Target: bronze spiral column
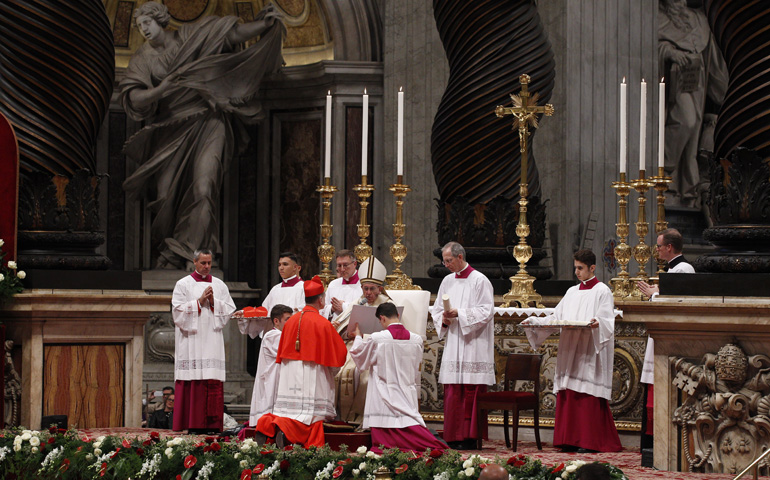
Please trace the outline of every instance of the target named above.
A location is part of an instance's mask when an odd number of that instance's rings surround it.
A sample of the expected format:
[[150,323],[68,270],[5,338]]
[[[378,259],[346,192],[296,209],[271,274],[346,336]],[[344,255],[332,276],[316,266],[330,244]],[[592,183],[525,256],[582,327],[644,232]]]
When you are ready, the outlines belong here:
[[[517,220],[521,157],[519,139],[508,122],[501,122],[494,115],[495,105],[510,104],[509,94],[520,92],[519,75],[530,75],[529,91],[539,94],[538,105],[548,103],[554,87],[555,65],[550,44],[533,0],[497,0],[451,1],[433,0],[434,14],[437,27],[449,64],[449,79],[432,126],[431,153],[434,177],[440,195],[438,232],[439,244],[455,239],[464,245],[476,268],[479,263],[487,262],[490,268],[480,270],[491,277],[508,277],[516,272],[511,256],[505,249],[516,243],[515,230]],[[532,230],[527,242],[535,248],[534,264],[538,259],[538,247],[542,246],[545,226],[545,208],[540,199],[540,186],[534,152],[530,150],[527,176],[530,195],[529,213]],[[438,265],[428,272],[433,276],[440,276],[447,271]],[[539,272],[536,267],[531,273],[540,279],[550,277],[550,271]]]
[[770,6],[765,2],[750,2],[731,0],[711,0],[704,2],[710,26],[728,67],[729,85],[715,130],[715,154],[712,160],[709,199],[710,212],[714,226],[704,231],[704,238],[720,248],[719,253],[701,256],[694,265],[699,271],[720,272],[770,272],[770,169],[767,162],[770,157],[770,32],[767,27],[770,23]]

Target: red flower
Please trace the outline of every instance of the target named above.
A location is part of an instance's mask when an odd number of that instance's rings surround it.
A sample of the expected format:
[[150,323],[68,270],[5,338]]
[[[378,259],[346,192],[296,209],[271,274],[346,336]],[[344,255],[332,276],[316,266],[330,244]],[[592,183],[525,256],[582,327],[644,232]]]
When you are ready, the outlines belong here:
[[339,465],[347,465],[351,463],[352,463],[352,459],[348,458],[346,459],[340,460],[336,463]]
[[182,478],[180,474],[178,474],[177,473],[176,480],[182,480]]
[[295,448],[294,447],[293,445],[289,445],[285,446],[283,450],[286,451],[291,451]]
[[54,442],[56,441],[55,437],[50,437],[47,441],[48,444],[56,443]]
[[188,469],[194,466],[197,462],[197,458],[193,455],[189,455],[185,458],[184,462],[184,466]]
[[251,479],[252,475],[252,470],[248,469],[244,469],[246,470],[243,470],[240,476],[240,480],[247,480]]
[[507,464],[507,465],[511,465],[515,467],[520,467],[526,464],[526,456],[522,455],[517,455],[519,456],[513,456],[508,459]]
[[118,453],[121,449],[119,446],[115,451],[110,457],[112,459],[116,456],[117,456]]
[[154,440],[156,440],[160,438],[159,432],[155,431],[151,431],[150,434],[150,438]]
[[60,428],[58,429],[58,433],[66,433],[67,431],[66,429]]
[[252,473],[254,474],[258,474],[262,472],[265,468],[265,465],[261,463],[260,463],[253,468]]
[[45,451],[45,444],[44,444],[40,446],[40,451],[41,453]]
[[82,451],[82,446],[79,446],[77,449],[78,452]]
[[420,459],[421,457],[420,455],[414,452],[413,453],[414,456],[407,459],[407,461],[415,461]]
[[395,468],[395,473],[398,474],[404,473],[404,472],[408,470],[408,466],[407,464],[403,464],[398,467]]
[[341,466],[339,466],[335,468],[332,475],[332,478],[338,478],[342,475],[343,471],[343,467]]
[[208,436],[204,439],[206,443],[210,444],[214,442],[215,441],[215,437],[211,436]]
[[552,471],[552,473],[556,473],[564,469],[565,467],[564,463],[562,463]]
[[425,463],[427,467],[433,464],[434,462],[433,458],[428,458]]
[[213,451],[220,451],[221,449],[221,444],[215,442],[210,445],[210,450]]
[[138,456],[143,456],[144,454],[144,450],[142,448],[138,448],[137,447],[136,452]]
[[57,432],[57,427],[49,427],[49,433],[52,434],[56,434]]
[[122,446],[126,448],[130,448],[131,446],[130,442],[126,439],[123,439],[122,444]]
[[67,470],[69,468],[70,464],[70,460],[68,459],[64,459],[61,466],[60,465],[60,469],[62,472]]
[[273,450],[264,450],[260,452],[262,453],[260,454],[264,455],[268,455],[273,453]]
[[431,458],[438,458],[442,456],[443,455],[443,451],[439,449],[433,449],[435,450],[431,450],[430,455]]
[[103,462],[101,466],[100,475],[100,476],[104,476],[106,472],[107,467],[107,463],[105,462]]
[[211,449],[211,447],[210,446],[206,446],[203,448],[203,452],[206,453],[210,451]]
[[289,469],[290,463],[288,460],[285,459],[280,462],[280,471],[283,472],[287,471]]
[[152,444],[152,440],[149,439],[142,442],[143,447],[144,446],[150,446]]
[[203,447],[205,446],[205,442],[201,442],[203,441],[199,442],[194,445],[197,449],[199,447]]
[[482,470],[487,467],[487,464],[485,463],[480,463],[478,466],[478,468]]

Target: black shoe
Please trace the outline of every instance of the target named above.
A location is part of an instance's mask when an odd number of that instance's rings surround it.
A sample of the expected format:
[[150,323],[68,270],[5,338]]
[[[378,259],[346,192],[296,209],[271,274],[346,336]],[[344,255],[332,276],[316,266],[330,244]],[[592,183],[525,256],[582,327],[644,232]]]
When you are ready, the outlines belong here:
[[579,448],[575,446],[569,445],[563,445],[559,447],[562,453],[574,453],[579,451]]
[[283,449],[288,443],[288,442],[284,433],[278,428],[276,429],[275,440],[275,444],[277,448]]
[[577,451],[577,453],[585,454],[586,453],[598,453],[598,451],[584,448],[578,448]]
[[466,439],[462,441],[462,450],[477,450],[478,448],[478,443],[476,439]]
[[463,441],[450,441],[446,442],[450,449],[459,450],[463,449]]
[[254,439],[259,446],[261,446],[265,444],[267,440],[267,436],[261,432],[257,431]]

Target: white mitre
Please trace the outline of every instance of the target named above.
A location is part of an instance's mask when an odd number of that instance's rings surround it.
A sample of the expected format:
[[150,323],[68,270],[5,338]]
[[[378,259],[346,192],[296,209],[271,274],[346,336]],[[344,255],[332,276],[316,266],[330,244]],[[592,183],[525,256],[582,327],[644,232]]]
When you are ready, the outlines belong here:
[[384,285],[387,273],[386,266],[372,255],[362,262],[358,270],[359,278],[360,283],[374,283],[381,286]]

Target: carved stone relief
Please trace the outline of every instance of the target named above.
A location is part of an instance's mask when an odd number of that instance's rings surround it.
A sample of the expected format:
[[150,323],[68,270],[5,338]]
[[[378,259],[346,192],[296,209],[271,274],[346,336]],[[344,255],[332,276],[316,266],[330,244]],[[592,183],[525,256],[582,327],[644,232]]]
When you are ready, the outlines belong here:
[[[674,413],[673,422],[681,427],[683,451],[689,471],[737,474],[770,446],[770,357],[762,354],[747,356],[739,346],[727,343],[717,354],[706,354],[699,365],[682,357],[671,357],[670,361],[675,373],[674,385],[683,392],[683,399]],[[768,467],[766,463],[761,469],[767,473]]]
[[146,355],[145,362],[174,363],[175,328],[170,313],[163,314],[151,315],[150,319],[145,328],[146,342]]
[[5,351],[5,356],[4,375],[5,380],[4,397],[4,419],[6,427],[19,425],[20,421],[21,379],[13,364],[12,353],[14,342],[10,340],[6,340],[4,345]]

